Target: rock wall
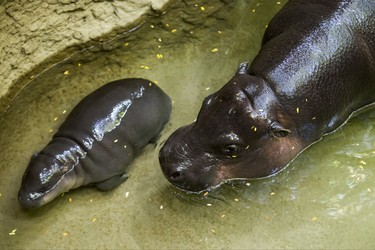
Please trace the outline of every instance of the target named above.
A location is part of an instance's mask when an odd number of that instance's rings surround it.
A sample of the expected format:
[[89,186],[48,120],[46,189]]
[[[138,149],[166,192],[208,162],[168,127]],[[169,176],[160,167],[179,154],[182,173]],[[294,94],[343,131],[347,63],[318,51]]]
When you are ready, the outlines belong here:
[[[0,4],[0,103],[0,109],[10,101],[25,84],[39,72],[32,72],[38,66],[45,65],[45,67],[65,58],[83,46],[88,46],[90,42],[97,41],[104,36],[109,39],[111,35],[133,28],[146,13],[161,12],[172,0],[43,0],[2,0]],[[22,83],[14,85],[22,79]]]

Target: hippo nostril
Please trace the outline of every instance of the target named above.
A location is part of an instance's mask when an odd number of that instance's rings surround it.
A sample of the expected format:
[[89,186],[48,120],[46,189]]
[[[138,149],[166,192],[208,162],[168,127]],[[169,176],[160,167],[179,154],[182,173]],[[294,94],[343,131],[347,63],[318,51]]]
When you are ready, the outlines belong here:
[[177,171],[173,173],[170,175],[171,180],[174,180],[175,181],[179,179],[182,175],[180,171]]

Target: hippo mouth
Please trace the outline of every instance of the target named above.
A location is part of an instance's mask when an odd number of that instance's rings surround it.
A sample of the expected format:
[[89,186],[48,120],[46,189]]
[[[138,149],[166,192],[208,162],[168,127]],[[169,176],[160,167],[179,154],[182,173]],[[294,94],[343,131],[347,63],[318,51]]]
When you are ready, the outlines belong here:
[[18,198],[20,203],[24,208],[29,209],[35,209],[40,207],[51,201],[61,194],[62,194],[74,187],[75,182],[73,177],[74,175],[72,171],[75,168],[73,168],[63,175],[52,187],[45,191],[41,191],[27,192],[26,187],[22,186],[19,192]]

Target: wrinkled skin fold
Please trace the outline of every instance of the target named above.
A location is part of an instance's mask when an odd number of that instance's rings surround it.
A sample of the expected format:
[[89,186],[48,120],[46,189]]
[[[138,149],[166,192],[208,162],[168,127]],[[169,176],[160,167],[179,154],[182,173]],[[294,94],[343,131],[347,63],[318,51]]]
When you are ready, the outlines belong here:
[[129,78],[115,81],[107,84],[96,90],[83,99],[71,112],[47,146],[38,153],[33,155],[25,171],[19,193],[19,203],[26,208],[37,208],[47,203],[68,190],[88,185],[93,185],[104,191],[112,189],[127,179],[125,168],[148,142],[154,142],[169,118],[171,110],[171,100],[160,88],[153,83],[145,79]]
[[162,170],[169,182],[182,189],[197,192],[211,188],[231,179],[260,178],[276,174],[283,169],[306,148],[326,134],[333,132],[347,121],[353,112],[375,102],[375,0],[290,0],[271,21],[264,35],[260,51],[249,67],[247,63],[241,64],[233,78],[218,91],[205,99],[195,122],[176,130],[168,139],[160,151],[159,158]]

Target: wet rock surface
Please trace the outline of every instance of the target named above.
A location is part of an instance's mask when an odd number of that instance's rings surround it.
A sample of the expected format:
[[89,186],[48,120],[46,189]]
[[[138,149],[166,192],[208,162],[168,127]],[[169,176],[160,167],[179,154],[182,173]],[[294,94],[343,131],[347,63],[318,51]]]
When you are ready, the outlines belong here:
[[43,64],[45,68],[69,56],[78,50],[88,46],[92,43],[105,41],[105,37],[109,40],[117,34],[127,31],[137,26],[145,15],[151,13],[160,13],[174,0],[117,0],[113,1],[91,0],[37,0],[33,1],[19,0],[14,1],[6,0],[0,5],[0,45],[0,55],[2,59],[0,63],[0,102],[1,110],[8,103],[27,82],[41,72],[33,72],[34,68]]

